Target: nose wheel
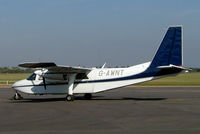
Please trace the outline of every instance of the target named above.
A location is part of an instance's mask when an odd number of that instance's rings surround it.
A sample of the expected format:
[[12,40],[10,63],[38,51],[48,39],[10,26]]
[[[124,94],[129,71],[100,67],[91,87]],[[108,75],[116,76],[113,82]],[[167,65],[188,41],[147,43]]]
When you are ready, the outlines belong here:
[[22,100],[23,98],[20,94],[16,92],[14,96],[13,97],[14,100]]

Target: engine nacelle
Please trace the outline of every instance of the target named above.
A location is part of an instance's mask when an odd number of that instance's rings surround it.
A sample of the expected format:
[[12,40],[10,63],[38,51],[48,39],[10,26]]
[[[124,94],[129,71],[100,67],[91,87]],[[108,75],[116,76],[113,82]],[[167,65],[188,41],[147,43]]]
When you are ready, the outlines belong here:
[[66,80],[67,80],[67,75],[63,74],[51,74],[46,73],[42,75],[44,76],[43,77],[46,79],[53,80],[63,80],[61,81]]

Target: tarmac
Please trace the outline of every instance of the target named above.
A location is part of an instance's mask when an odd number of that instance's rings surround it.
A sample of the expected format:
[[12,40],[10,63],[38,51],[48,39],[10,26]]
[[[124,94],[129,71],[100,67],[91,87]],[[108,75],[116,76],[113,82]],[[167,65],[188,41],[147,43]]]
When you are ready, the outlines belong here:
[[65,101],[65,95],[54,95],[35,96],[22,94],[25,100],[16,101],[11,99],[14,94],[13,90],[9,88],[0,88],[0,134],[35,134],[33,133],[42,134],[74,134],[78,133],[85,134],[103,134],[107,133],[112,134],[155,134],[196,134],[200,133],[200,87],[127,87],[96,94],[94,94],[92,100],[84,100],[82,95],[77,95],[74,102],[69,102]]

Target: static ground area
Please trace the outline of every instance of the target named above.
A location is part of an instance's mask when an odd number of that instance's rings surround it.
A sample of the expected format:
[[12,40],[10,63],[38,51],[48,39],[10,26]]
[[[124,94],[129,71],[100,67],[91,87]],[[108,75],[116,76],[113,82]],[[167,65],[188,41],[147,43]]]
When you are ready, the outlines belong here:
[[30,134],[34,133],[41,134],[69,133],[67,134],[82,133],[101,134],[105,133],[114,134],[128,133],[157,134],[195,134],[200,133],[200,87],[127,87],[96,94],[92,100],[84,100],[81,95],[77,96],[75,101],[71,102],[64,101],[65,95],[51,96],[31,96],[23,94],[24,100],[16,101],[10,99],[14,94],[11,88],[0,88],[0,133],[7,134]]

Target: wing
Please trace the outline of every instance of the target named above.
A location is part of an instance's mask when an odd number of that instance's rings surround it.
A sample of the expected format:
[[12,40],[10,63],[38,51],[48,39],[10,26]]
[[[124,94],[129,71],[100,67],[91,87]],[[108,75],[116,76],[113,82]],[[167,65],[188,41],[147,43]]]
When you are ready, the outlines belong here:
[[56,65],[55,63],[51,62],[39,62],[41,63],[33,62],[29,62],[25,63],[19,64],[20,67],[29,68],[42,68],[49,69],[47,70],[51,73],[85,73],[90,71],[92,70],[88,68],[78,67],[74,67],[66,66]]
[[34,62],[25,62],[27,63],[22,63],[18,65],[18,66],[26,68],[43,68],[56,66],[56,64],[52,62],[38,62],[40,63]]
[[49,72],[64,73],[85,73],[91,71],[91,69],[87,68],[77,67],[63,66],[62,66],[58,65],[60,66],[49,67],[48,70]]

